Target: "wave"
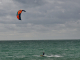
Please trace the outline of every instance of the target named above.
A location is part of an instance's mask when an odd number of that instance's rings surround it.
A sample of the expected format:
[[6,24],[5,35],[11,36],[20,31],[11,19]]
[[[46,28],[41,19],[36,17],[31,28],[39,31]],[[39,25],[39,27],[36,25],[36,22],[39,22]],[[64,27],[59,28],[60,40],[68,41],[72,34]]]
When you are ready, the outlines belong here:
[[[64,56],[58,55],[44,55],[44,57],[62,57]],[[37,55],[32,55],[37,57],[41,57],[43,56]]]
[[44,55],[47,57],[62,57],[64,56],[58,55]]

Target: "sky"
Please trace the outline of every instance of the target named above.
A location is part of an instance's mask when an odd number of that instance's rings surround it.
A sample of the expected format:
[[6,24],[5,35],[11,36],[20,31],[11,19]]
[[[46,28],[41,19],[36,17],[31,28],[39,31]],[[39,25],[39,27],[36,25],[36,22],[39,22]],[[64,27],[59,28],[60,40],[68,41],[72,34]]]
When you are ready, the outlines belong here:
[[[0,0],[0,40],[34,40],[53,39],[53,40],[56,39],[80,39],[80,0]],[[18,10],[20,10],[21,9],[26,10],[26,12],[22,12],[21,17],[22,20],[21,21],[17,19],[16,15]]]

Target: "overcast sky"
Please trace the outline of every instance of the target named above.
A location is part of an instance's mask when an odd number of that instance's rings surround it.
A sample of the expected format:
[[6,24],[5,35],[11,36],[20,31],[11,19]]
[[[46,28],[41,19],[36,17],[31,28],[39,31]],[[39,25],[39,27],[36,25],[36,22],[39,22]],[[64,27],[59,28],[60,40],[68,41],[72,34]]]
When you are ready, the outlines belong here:
[[[38,40],[43,39],[80,39],[80,0],[0,0],[0,40],[35,40],[40,39]],[[18,10],[20,10],[21,9],[26,10],[26,12],[22,12],[21,17],[22,20],[21,21],[17,19],[16,15]]]

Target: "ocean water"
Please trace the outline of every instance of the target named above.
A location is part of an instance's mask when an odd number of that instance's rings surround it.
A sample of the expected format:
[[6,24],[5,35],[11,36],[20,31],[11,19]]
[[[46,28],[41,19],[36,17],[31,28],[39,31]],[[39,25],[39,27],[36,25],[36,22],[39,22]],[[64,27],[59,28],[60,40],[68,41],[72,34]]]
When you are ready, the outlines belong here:
[[[23,40],[21,41],[0,41],[0,60],[80,60],[80,40],[26,40],[28,41]],[[41,56],[44,51],[45,53],[44,57],[40,56],[40,54]]]

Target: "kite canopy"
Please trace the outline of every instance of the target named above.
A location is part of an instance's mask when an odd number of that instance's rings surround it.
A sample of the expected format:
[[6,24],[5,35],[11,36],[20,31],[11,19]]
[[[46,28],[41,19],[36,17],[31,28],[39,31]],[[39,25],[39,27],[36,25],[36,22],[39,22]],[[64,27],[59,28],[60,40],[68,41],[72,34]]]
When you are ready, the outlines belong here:
[[17,17],[20,21],[21,19],[21,15],[22,11],[27,12],[24,10],[19,10],[17,13]]

